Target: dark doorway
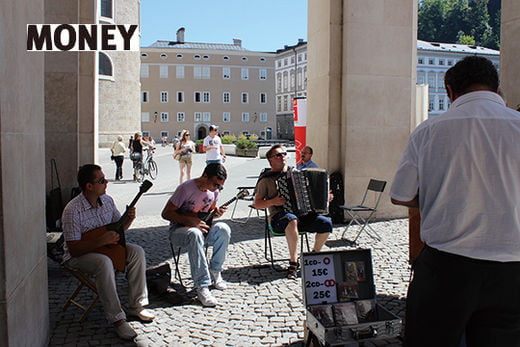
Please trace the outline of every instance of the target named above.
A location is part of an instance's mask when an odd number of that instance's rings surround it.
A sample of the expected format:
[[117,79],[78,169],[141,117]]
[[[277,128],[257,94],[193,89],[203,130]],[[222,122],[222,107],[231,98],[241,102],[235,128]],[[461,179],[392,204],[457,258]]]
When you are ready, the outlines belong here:
[[197,131],[197,139],[204,139],[207,135],[207,130],[205,126],[200,126]]

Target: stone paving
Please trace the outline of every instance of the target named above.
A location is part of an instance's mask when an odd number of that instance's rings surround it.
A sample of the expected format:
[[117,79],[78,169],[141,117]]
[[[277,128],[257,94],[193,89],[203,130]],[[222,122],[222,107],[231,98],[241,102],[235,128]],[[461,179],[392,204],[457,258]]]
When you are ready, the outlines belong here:
[[[276,271],[286,267],[284,262],[274,269],[264,259],[264,221],[255,217],[244,224],[228,221],[232,229],[232,236],[223,276],[230,286],[226,291],[212,290],[220,305],[214,308],[204,308],[195,298],[183,305],[174,306],[163,298],[150,296],[150,308],[157,317],[152,323],[129,322],[139,335],[134,342],[125,342],[119,339],[104,317],[101,304],[97,304],[84,323],[78,322],[82,312],[72,305],[63,313],[62,306],[78,283],[59,265],[49,260],[48,273],[50,320],[50,346],[110,346],[210,346],[303,345],[305,313],[302,296],[301,279],[295,280],[286,279],[284,271]],[[408,247],[407,220],[378,221],[371,225],[383,239],[379,242],[362,233],[355,247],[370,248],[372,252],[375,282],[378,302],[400,317],[404,318],[404,300],[410,275],[410,270],[407,260]],[[137,217],[127,235],[127,241],[141,245],[146,252],[148,267],[167,262],[174,268],[168,239],[168,225],[157,213]],[[353,248],[340,237],[345,226],[337,225],[323,250],[340,250]],[[187,255],[182,253],[180,263],[181,272],[188,291],[185,296],[193,299]],[[287,257],[285,237],[273,237],[273,248],[277,257]],[[118,275],[118,284],[122,305],[126,303],[126,281],[123,275]],[[366,343],[365,346],[401,346],[400,339],[395,339]],[[78,300],[84,302],[90,300],[92,296],[84,289]],[[172,287],[179,289],[178,281],[172,276]],[[349,230],[347,238],[354,238],[354,228]],[[247,207],[241,209],[242,216],[246,216],[248,211]],[[309,241],[313,242],[312,234]]]

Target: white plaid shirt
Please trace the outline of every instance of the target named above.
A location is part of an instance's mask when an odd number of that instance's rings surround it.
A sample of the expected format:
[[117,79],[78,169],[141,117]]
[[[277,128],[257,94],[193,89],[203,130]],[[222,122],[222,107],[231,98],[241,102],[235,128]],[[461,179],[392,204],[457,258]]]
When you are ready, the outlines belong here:
[[118,221],[122,217],[117,209],[112,198],[106,194],[99,197],[98,207],[94,208],[83,194],[79,194],[68,203],[65,208],[62,215],[62,225],[65,242],[64,247],[64,256],[63,260],[66,261],[71,258],[66,242],[71,241],[81,240],[82,234],[93,229]]

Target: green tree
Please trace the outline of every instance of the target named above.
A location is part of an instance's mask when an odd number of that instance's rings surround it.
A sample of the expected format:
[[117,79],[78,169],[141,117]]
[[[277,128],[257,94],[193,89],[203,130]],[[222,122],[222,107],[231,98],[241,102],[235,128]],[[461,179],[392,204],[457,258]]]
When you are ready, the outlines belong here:
[[468,22],[471,28],[470,33],[475,39],[479,45],[481,43],[486,31],[490,32],[490,28],[489,23],[490,17],[488,11],[488,0],[474,0],[469,10],[468,15]]
[[460,34],[459,35],[457,40],[457,44],[458,43],[466,45],[475,45],[475,41],[474,37],[470,35],[465,35],[462,31],[458,33]]
[[444,0],[425,0],[419,5],[418,16],[418,38],[427,41],[439,41],[443,28],[442,26],[445,21],[446,15],[448,8],[448,2]]

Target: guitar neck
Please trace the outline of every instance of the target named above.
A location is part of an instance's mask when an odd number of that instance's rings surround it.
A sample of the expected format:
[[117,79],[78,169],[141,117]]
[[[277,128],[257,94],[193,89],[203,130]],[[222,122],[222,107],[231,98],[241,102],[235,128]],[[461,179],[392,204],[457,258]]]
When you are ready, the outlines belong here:
[[[214,209],[213,211],[208,214],[207,218],[204,218],[204,220],[205,222],[210,220],[213,219],[213,218],[218,210],[218,209]],[[237,196],[234,197],[220,206],[219,209],[225,207],[229,205],[234,202],[237,198]]]

